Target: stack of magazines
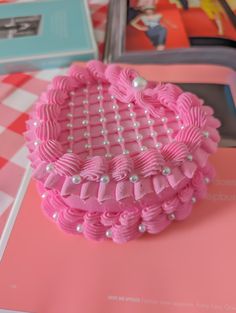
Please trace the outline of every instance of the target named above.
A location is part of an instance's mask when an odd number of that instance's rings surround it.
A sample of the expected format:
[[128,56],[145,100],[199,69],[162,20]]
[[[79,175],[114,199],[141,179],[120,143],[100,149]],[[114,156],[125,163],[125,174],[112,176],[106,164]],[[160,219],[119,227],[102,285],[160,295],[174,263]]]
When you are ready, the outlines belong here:
[[115,61],[131,63],[159,63],[163,64],[184,63],[195,63],[220,64],[236,68],[236,0],[140,0],[120,1],[110,0],[110,11],[107,29],[107,37],[105,55],[105,59],[109,61]]

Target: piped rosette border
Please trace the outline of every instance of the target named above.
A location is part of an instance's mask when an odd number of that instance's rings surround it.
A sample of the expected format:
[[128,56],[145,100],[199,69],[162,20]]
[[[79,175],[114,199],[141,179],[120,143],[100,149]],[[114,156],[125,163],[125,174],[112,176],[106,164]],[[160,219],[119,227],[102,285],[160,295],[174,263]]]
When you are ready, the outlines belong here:
[[204,167],[196,170],[192,179],[185,187],[165,201],[144,206],[137,206],[133,205],[129,206],[123,211],[106,211],[102,212],[94,211],[90,212],[77,208],[70,207],[65,203],[64,199],[57,191],[53,190],[48,191],[44,188],[43,184],[39,183],[38,188],[42,198],[42,207],[45,214],[55,222],[59,228],[69,234],[76,235],[83,235],[88,239],[99,241],[107,239],[119,244],[124,243],[137,238],[145,233],[154,234],[158,234],[175,221],[180,221],[186,219],[191,213],[193,204],[199,199],[205,197],[207,192],[207,184],[214,176],[214,170],[209,164]]
[[[28,148],[30,152],[29,158],[34,169],[33,175],[42,185],[45,190],[56,191],[58,197],[65,197],[73,194],[85,201],[93,196],[101,203],[110,199],[121,201],[130,198],[140,202],[147,195],[154,193],[163,201],[167,201],[171,194],[175,197],[187,186],[191,186],[193,199],[200,197],[204,193],[200,186],[200,176],[203,182],[211,180],[211,175],[203,176],[209,167],[207,162],[209,155],[216,151],[220,137],[217,130],[221,123],[214,117],[212,108],[204,105],[202,100],[193,94],[183,91],[174,84],[158,84],[141,80],[142,89],[135,83],[141,81],[138,73],[132,69],[122,68],[116,65],[105,65],[98,61],[90,61],[85,68],[74,65],[70,68],[69,76],[56,76],[46,92],[42,94],[36,104],[30,119],[27,123],[27,131],[25,135]],[[182,127],[172,141],[158,150],[154,148],[143,151],[133,157],[128,155],[118,155],[110,159],[100,156],[94,156],[84,160],[74,153],[64,153],[61,144],[58,140],[61,130],[61,126],[58,120],[62,108],[68,101],[71,94],[91,84],[109,84],[109,93],[119,101],[125,103],[132,103],[147,110],[151,116],[161,118],[169,111],[173,112],[181,122]],[[143,213],[138,209],[140,217],[136,220],[139,224]],[[86,217],[87,224],[93,217]],[[117,233],[114,228],[111,233]],[[189,205],[194,201],[190,200]]]

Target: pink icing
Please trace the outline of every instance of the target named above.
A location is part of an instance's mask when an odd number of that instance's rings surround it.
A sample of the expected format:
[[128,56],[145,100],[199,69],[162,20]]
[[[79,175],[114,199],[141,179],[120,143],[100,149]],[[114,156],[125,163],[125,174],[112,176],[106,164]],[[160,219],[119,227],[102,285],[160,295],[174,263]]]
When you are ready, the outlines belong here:
[[61,175],[72,176],[79,173],[81,167],[81,163],[79,158],[77,155],[70,153],[66,153],[58,160],[54,163],[55,170]]
[[68,97],[67,93],[65,91],[58,89],[51,89],[47,91],[47,93],[42,94],[41,98],[42,102],[45,100],[47,104],[54,104],[63,105],[65,101]]
[[176,164],[185,161],[186,157],[188,154],[188,149],[186,145],[180,142],[171,142],[163,147],[162,153],[164,157],[167,162],[170,161],[174,160]]
[[76,79],[72,77],[62,76],[57,76],[53,79],[52,84],[52,89],[60,89],[66,91],[71,91],[77,87],[77,83]]
[[157,151],[155,150],[148,150],[150,151],[141,152],[134,160],[134,166],[135,170],[143,176],[145,177],[155,175],[159,172],[164,162],[162,155]]
[[77,230],[76,229],[77,225],[83,223],[84,219],[84,216],[85,212],[81,210],[70,208],[65,207],[65,209],[60,211],[57,222],[63,230],[69,233],[77,234]]
[[63,155],[62,148],[61,144],[57,141],[53,140],[49,140],[47,141],[42,143],[38,148],[38,154],[40,159],[49,162],[53,162],[55,161]]
[[100,156],[96,156],[92,158],[87,160],[84,164],[83,169],[81,172],[81,176],[85,178],[86,179],[93,181],[99,181],[100,177],[108,171],[108,163],[107,163],[105,158]]
[[130,157],[129,157],[122,155],[118,155],[111,160],[111,168],[113,169],[112,173],[112,177],[117,181],[123,180],[127,178],[129,174],[133,171],[133,163]]
[[51,121],[46,121],[43,123],[42,123],[37,127],[35,132],[38,138],[44,141],[49,140],[56,140],[58,137],[60,133],[60,126],[58,122],[50,120]]
[[59,105],[57,104],[48,104],[39,102],[36,106],[36,108],[37,114],[40,119],[45,121],[48,120],[57,119],[59,116],[61,110]]

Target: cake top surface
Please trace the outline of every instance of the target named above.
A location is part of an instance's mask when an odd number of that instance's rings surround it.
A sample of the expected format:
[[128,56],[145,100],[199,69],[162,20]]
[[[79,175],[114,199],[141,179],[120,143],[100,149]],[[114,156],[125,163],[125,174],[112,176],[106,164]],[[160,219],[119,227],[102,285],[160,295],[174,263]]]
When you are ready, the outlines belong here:
[[49,186],[53,187],[53,177],[58,174],[65,179],[69,177],[71,184],[76,184],[90,182],[98,182],[106,184],[112,182],[128,181],[133,183],[152,176],[159,175],[168,176],[173,173],[175,168],[185,165],[184,175],[191,176],[193,171],[192,158],[193,154],[206,154],[215,151],[219,137],[215,128],[219,126],[219,121],[212,116],[213,110],[209,107],[203,105],[203,101],[193,94],[183,91],[175,85],[147,81],[135,71],[128,68],[122,68],[117,65],[106,65],[98,61],[90,61],[85,68],[75,65],[71,67],[67,76],[58,76],[54,78],[47,91],[43,93],[37,102],[29,124],[28,145],[31,152],[31,160],[36,172],[36,176],[40,173],[46,173],[51,177]]

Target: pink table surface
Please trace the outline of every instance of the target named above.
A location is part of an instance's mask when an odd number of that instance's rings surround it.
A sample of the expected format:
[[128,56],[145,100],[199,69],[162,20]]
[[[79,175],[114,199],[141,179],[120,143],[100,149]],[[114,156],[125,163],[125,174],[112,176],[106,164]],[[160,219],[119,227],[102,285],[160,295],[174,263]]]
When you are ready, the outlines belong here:
[[[54,76],[65,72],[65,69],[51,69],[34,72],[19,73],[0,76],[0,217],[12,204],[16,195],[21,180],[27,164],[27,151],[24,145],[24,139],[22,134],[25,130],[25,122],[28,118],[28,114],[34,102],[38,96],[45,88],[48,83]],[[89,0],[89,4],[94,28],[95,37],[101,54],[103,50],[105,33],[106,17],[108,0]]]

